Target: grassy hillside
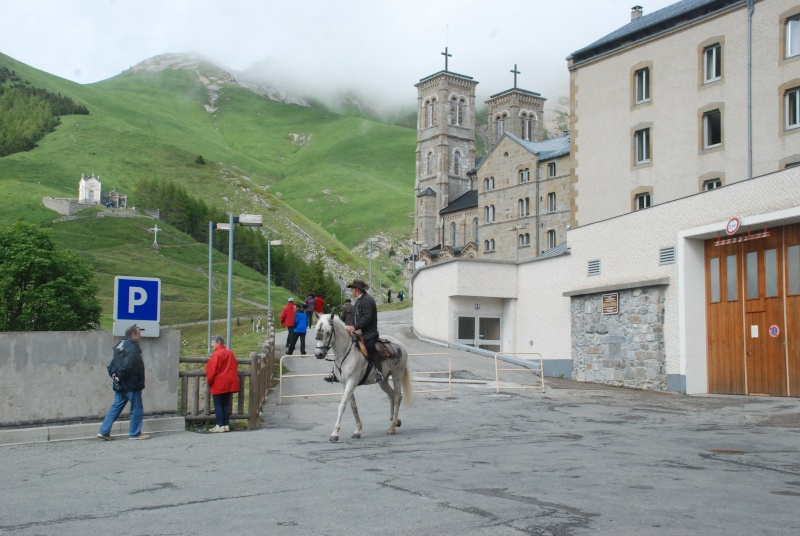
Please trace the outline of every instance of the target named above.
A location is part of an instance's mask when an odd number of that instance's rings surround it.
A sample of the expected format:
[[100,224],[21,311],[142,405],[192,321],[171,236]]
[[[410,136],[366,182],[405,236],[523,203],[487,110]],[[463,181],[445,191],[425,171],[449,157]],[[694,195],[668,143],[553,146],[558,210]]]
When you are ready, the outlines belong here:
[[[62,124],[33,150],[0,158],[0,191],[6,201],[0,215],[0,226],[20,220],[47,225],[59,216],[41,205],[42,197],[76,197],[80,174],[98,174],[105,192],[113,189],[130,194],[139,179],[158,177],[180,182],[190,193],[228,211],[263,214],[267,233],[307,256],[319,251],[350,268],[348,275],[365,272],[368,261],[352,249],[373,235],[383,234],[398,240],[407,238],[412,230],[415,132],[411,129],[333,113],[321,107],[304,107],[273,102],[234,84],[221,82],[212,113],[205,106],[213,103],[205,80],[224,76],[215,66],[201,65],[204,80],[193,70],[130,70],[109,80],[89,85],[76,84],[37,70],[0,54],[0,63],[35,86],[61,93],[90,108],[89,116],[62,116]],[[164,316],[167,323],[203,319],[206,314],[206,278],[197,276],[207,266],[207,250],[176,231],[166,231],[160,253],[152,251],[151,220],[90,218],[52,224],[55,240],[89,258],[96,270],[105,312],[109,313],[113,275],[161,276],[165,288]],[[255,272],[247,276],[241,268],[242,290],[248,295],[267,295]],[[135,262],[120,260],[119,251],[131,248],[136,252]],[[207,165],[194,163],[198,155],[203,155]],[[129,196],[129,205],[136,206],[136,198]]]

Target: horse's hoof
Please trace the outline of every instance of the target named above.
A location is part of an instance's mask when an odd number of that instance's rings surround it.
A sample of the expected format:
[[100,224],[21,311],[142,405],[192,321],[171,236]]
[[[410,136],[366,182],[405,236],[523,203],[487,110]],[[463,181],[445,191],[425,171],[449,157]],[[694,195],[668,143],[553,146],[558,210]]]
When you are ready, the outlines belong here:
[[329,441],[332,442],[337,442],[339,438],[340,437],[332,435],[329,437]]
[[390,435],[395,435],[395,429],[391,428],[387,430],[387,434]]
[[351,437],[351,439],[359,439],[361,438],[361,434],[359,433],[353,433]]

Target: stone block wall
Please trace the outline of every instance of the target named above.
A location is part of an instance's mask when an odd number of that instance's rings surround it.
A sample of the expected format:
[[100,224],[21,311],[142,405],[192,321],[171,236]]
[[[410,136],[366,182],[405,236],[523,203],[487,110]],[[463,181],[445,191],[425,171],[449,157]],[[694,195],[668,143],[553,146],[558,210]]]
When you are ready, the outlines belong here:
[[640,389],[663,390],[667,389],[664,344],[664,317],[665,285],[619,290],[619,314],[602,314],[602,293],[573,296],[571,301],[573,377],[578,380]]

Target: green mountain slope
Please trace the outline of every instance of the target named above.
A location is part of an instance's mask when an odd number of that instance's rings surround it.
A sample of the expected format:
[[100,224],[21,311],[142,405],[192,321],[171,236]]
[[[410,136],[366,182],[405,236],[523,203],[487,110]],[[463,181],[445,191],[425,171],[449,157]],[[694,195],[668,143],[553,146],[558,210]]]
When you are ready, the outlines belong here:
[[[303,256],[323,251],[330,261],[327,267],[345,279],[364,272],[368,261],[353,248],[379,233],[397,241],[408,238],[413,227],[414,130],[336,114],[319,106],[306,107],[271,101],[235,84],[221,69],[204,63],[182,69],[133,69],[111,79],[90,85],[81,85],[44,73],[1,54],[0,63],[35,86],[58,92],[89,108],[89,116],[63,116],[61,125],[39,142],[37,149],[0,158],[0,189],[6,202],[0,214],[0,226],[20,220],[47,225],[59,216],[41,204],[42,197],[76,197],[80,174],[98,174],[105,192],[114,189],[131,195],[138,179],[155,177],[180,182],[190,193],[228,211],[263,214],[266,234],[283,240]],[[111,230],[104,218],[89,218],[78,221],[54,224],[54,232],[64,245],[84,252],[107,278],[113,274],[89,237],[128,236],[132,220],[119,220]],[[194,278],[205,265],[203,244],[198,246],[202,252],[195,261],[183,260]],[[153,271],[159,272],[169,240],[167,236]],[[197,313],[185,314],[176,312],[175,322],[197,318]],[[198,155],[203,155],[207,165],[194,163]],[[129,195],[129,207],[138,203]],[[83,242],[68,238],[83,236]]]

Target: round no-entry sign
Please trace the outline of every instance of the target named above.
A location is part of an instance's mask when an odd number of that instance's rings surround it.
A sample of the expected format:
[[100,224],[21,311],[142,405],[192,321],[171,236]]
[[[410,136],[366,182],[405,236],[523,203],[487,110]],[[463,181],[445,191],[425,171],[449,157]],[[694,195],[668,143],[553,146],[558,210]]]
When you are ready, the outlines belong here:
[[778,326],[774,324],[770,326],[769,331],[770,336],[774,338],[778,337],[780,333],[780,330]]
[[727,223],[726,227],[726,231],[727,235],[734,235],[738,231],[740,226],[740,221],[738,217],[734,217]]

